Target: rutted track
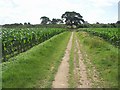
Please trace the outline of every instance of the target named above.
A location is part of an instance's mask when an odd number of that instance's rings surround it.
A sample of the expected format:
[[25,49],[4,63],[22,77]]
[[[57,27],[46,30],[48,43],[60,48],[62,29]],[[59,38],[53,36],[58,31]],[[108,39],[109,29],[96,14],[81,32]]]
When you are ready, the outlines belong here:
[[[72,82],[76,82],[76,86],[74,87],[79,88],[92,88],[92,87],[94,84],[89,77],[88,72],[89,74],[87,66],[85,65],[87,65],[84,60],[84,57],[82,53],[80,48],[81,48],[78,38],[79,37],[77,37],[75,32],[72,32],[72,34],[69,41],[66,49],[65,54],[58,69],[58,71],[55,76],[55,78],[52,84],[52,87],[55,88],[68,88],[69,84],[68,80],[69,76],[69,63],[71,51],[71,48],[74,47],[74,53],[73,58],[74,56],[73,62],[74,68],[73,73],[74,71],[74,77],[73,75],[74,81]],[[96,77],[95,79],[94,75],[92,78],[93,80],[97,80],[98,78]],[[73,39],[73,44],[74,44],[72,47],[72,41]],[[95,73],[94,71],[91,72]],[[90,61],[89,62],[91,65]]]
[[78,65],[77,69],[79,69],[75,72],[79,73],[76,75],[79,75],[78,82],[78,83],[77,87],[80,88],[90,88],[91,86],[91,84],[88,78],[87,77],[86,66],[83,61],[82,52],[81,54],[80,48],[77,37],[75,37],[75,45],[77,50],[78,58]]
[[[70,51],[72,47],[72,41],[73,37],[75,38],[74,45],[75,43],[74,54],[74,75],[75,81],[72,81],[77,83],[77,88],[89,88],[91,87],[90,82],[87,77],[86,66],[83,61],[83,58],[81,53],[80,48],[77,37],[75,36],[76,34],[75,35],[73,31],[69,41],[66,49],[65,54],[60,65],[58,69],[58,71],[53,82],[52,87],[55,88],[68,88],[68,84],[69,70],[69,62],[68,64],[70,57]],[[78,58],[78,62],[77,60]]]

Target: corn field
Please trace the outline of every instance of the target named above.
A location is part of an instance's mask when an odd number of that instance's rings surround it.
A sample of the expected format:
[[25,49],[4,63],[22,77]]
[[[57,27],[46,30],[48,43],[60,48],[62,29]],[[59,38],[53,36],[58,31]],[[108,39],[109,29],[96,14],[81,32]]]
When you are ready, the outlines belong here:
[[23,28],[25,29],[21,28],[23,29],[16,28],[12,29],[6,28],[2,28],[2,32],[0,32],[0,33],[2,36],[2,60],[3,62],[8,60],[9,58],[14,56],[22,52],[24,52],[32,47],[41,43],[55,35],[56,35],[64,31],[66,29],[54,28],[46,28],[48,29],[44,28]]

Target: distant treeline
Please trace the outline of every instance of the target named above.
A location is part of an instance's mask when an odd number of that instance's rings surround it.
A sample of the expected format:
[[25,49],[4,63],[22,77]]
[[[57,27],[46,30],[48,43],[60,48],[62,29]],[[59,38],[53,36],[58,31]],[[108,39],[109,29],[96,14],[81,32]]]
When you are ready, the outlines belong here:
[[8,24],[2,25],[2,27],[7,28],[24,28],[29,27],[27,28],[32,28],[37,27],[35,28],[39,27],[37,28],[41,27],[42,28],[48,28],[46,27],[51,28],[65,28],[67,26],[64,24],[44,24],[46,25],[38,24],[32,24],[28,23],[30,24],[26,23],[22,24],[23,23],[17,23],[13,24]]
[[[30,22],[26,23],[23,24],[21,23],[8,24],[2,25],[2,27],[9,28],[20,28],[18,27],[22,28],[26,27],[31,28],[35,27],[48,28],[46,27],[51,28],[65,28],[69,27],[65,25],[67,24],[44,24],[46,25],[40,24],[33,24],[35,25],[28,23]],[[111,23],[105,24],[97,22],[98,23],[92,24],[86,23],[78,25],[78,28],[115,28],[120,27],[120,21],[115,22],[117,23]]]
[[100,23],[102,24],[97,23],[95,24],[83,24],[79,25],[79,28],[116,28],[120,27],[120,24],[116,23],[110,23],[106,24]]

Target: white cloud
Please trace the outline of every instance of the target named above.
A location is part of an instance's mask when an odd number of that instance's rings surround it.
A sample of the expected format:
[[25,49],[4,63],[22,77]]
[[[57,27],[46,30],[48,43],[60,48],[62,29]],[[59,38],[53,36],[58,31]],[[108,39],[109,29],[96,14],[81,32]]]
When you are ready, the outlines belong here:
[[[118,1],[119,0],[0,0],[0,13],[1,11],[0,18],[0,24],[11,23],[16,23],[14,22],[22,23],[27,22],[36,23],[40,23],[40,17],[43,16],[47,16],[51,18],[49,19],[56,18],[60,18],[62,14],[66,11],[75,11],[81,14],[85,20],[86,20],[91,23],[98,21],[102,22],[106,21],[106,17],[109,23],[115,21],[117,17],[117,12],[115,12],[115,9],[117,8],[113,8],[113,10],[112,10],[110,11],[115,13],[114,14],[108,15],[107,15],[106,11],[107,13],[106,9],[110,9],[116,5],[117,5]],[[109,19],[112,17],[116,17],[116,18],[112,19]]]
[[89,0],[92,4],[93,6],[98,7],[106,7],[114,5],[116,2],[117,4],[119,0]]
[[[92,3],[92,4],[95,10],[94,9],[95,14],[98,14],[93,17],[96,17],[96,21],[97,20],[104,23],[108,23],[109,21],[109,23],[114,22],[115,23],[118,19],[118,9],[117,11],[118,7],[118,1],[120,0],[89,0],[94,3]],[[94,19],[93,20],[94,22]]]
[[120,20],[120,2],[119,0],[118,7],[118,20]]

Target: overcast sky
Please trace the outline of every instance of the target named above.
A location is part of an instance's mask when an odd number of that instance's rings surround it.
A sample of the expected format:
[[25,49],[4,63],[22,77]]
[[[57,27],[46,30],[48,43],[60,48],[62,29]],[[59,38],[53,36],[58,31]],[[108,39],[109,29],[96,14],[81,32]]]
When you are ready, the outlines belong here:
[[81,14],[82,15],[84,20],[89,22],[90,23],[94,23],[98,22],[103,23],[115,23],[118,19],[118,4],[119,0],[0,0],[0,24],[20,23],[29,22],[32,24],[39,24],[40,22],[40,17],[45,16],[49,17],[50,19],[55,18],[61,18],[61,15],[67,11],[74,11]]

